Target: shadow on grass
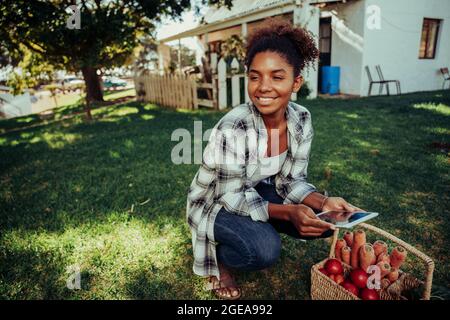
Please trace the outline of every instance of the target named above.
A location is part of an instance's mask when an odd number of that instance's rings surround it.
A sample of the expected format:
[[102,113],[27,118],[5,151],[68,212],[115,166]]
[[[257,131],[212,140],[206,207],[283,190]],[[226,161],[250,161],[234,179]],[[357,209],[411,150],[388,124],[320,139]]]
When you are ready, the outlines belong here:
[[174,283],[170,283],[161,279],[161,275],[157,273],[154,273],[143,270],[138,270],[135,275],[130,275],[130,280],[127,284],[127,291],[129,294],[131,299],[150,300],[155,300],[172,299],[178,295],[178,284]]
[[52,252],[22,248],[1,248],[6,250],[2,252],[0,268],[1,279],[0,286],[0,299],[62,299],[66,299],[70,297],[70,293],[66,286],[65,278],[60,276],[65,274],[65,266],[62,265],[62,257],[56,253]]

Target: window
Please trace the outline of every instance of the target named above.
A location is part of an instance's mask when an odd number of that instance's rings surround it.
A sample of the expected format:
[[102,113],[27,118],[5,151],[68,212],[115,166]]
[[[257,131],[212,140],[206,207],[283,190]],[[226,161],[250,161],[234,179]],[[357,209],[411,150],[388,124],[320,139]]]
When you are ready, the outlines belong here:
[[319,50],[322,53],[330,53],[331,51],[331,19],[328,20],[323,22],[321,21],[319,32],[320,37]]
[[434,59],[436,51],[437,41],[439,30],[441,20],[424,18],[422,29],[421,39],[419,53],[419,59]]

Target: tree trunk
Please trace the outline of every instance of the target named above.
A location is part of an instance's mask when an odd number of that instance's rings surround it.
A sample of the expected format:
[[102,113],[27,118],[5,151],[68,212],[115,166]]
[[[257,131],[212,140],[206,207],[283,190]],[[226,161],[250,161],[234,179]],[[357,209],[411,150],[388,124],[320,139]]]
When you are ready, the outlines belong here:
[[85,108],[88,119],[91,119],[90,106],[90,102],[100,102],[104,101],[103,98],[103,93],[101,87],[99,76],[97,74],[97,69],[90,67],[85,67],[81,69],[86,86],[86,104]]
[[51,95],[53,96],[55,104],[55,107],[58,108],[57,98],[56,93],[55,91],[51,91]]
[[91,111],[89,99],[88,101],[87,98],[84,106],[84,109],[86,113],[87,120],[92,120],[92,116]]

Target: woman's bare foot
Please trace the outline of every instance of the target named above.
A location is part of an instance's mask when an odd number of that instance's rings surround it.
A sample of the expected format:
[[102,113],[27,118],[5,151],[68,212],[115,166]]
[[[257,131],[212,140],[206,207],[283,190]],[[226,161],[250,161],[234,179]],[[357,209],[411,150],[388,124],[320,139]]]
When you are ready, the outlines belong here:
[[213,289],[215,293],[219,298],[226,299],[238,299],[241,294],[241,290],[237,285],[231,273],[226,267],[219,263],[220,283],[217,278],[218,277],[213,276],[209,279],[213,282],[213,287],[218,289]]

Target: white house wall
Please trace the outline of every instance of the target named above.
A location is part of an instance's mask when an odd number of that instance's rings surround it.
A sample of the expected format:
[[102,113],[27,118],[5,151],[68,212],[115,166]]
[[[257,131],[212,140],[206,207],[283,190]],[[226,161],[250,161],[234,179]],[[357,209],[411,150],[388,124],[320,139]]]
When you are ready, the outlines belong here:
[[341,3],[335,6],[328,7],[322,11],[322,17],[332,16],[332,22],[331,57],[331,65],[340,67],[340,93],[359,95],[361,88],[361,71],[363,62],[364,46],[364,25],[365,7],[364,0],[358,1],[350,1],[345,4]]
[[[316,45],[318,46],[319,30],[319,25],[320,11],[318,8],[311,6],[306,6],[302,8],[297,7],[294,11],[293,18],[294,25],[298,25],[308,30],[313,34],[316,41]],[[318,61],[316,61],[314,65],[304,69],[302,72],[302,75],[310,90],[309,98],[317,98],[318,88],[317,84],[318,82]]]
[[[450,65],[450,0],[365,0],[365,6],[378,5],[381,10],[381,30],[371,30],[364,23],[364,59],[363,64],[371,67],[373,75],[375,71],[375,65],[380,64],[385,79],[398,79],[401,83],[402,93],[409,92],[436,90],[441,89],[443,79],[438,69]],[[418,59],[423,19],[430,18],[442,19],[439,32],[435,59]],[[368,85],[368,80],[364,70],[362,70],[362,85],[360,91],[360,95],[367,95]],[[395,90],[395,86],[391,86],[391,92]]]
[[32,110],[30,94],[27,92],[23,93],[25,94],[14,96],[8,93],[0,93],[0,112],[5,113],[6,118],[10,118],[27,115],[32,113]]

